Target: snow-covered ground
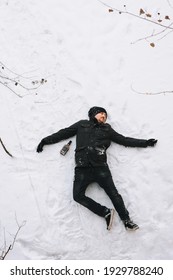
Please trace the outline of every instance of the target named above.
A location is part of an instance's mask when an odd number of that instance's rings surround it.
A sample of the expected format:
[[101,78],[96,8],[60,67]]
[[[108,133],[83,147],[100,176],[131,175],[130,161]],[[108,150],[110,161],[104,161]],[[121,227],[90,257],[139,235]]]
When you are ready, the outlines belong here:
[[[172,122],[173,112],[172,108],[173,94],[169,93],[152,95],[135,93],[157,93],[173,90],[172,74],[173,56],[173,33],[158,25],[128,14],[109,11],[109,7],[96,0],[36,0],[0,0],[0,28],[1,32],[0,43],[0,136],[13,158],[8,156],[0,143],[0,203],[1,207],[0,222],[0,239],[2,248],[5,238],[7,247],[12,242],[19,225],[26,221],[19,233],[13,249],[5,258],[10,259],[42,260],[47,259],[133,259],[173,259],[173,219],[173,172],[173,129]],[[113,143],[108,151],[108,161],[116,186],[123,197],[132,219],[141,226],[137,232],[128,233],[116,213],[112,231],[107,232],[105,221],[75,202],[72,196],[74,161],[75,138],[72,138],[72,146],[65,158],[59,154],[59,150],[68,141],[45,147],[42,154],[36,153],[36,147],[42,138],[81,119],[87,118],[87,111],[94,105],[106,107],[108,114],[108,121],[117,132],[136,138],[158,138],[157,147],[145,149],[126,148]],[[149,19],[156,21],[162,19],[161,24],[170,25],[173,19],[173,2],[164,0],[140,1],[102,0],[114,8],[139,15],[140,8],[153,16]],[[110,201],[99,185],[93,184],[87,189],[87,194],[108,207],[113,207]],[[159,36],[142,39],[154,33],[161,32]],[[9,79],[14,79],[18,81],[16,85]],[[171,20],[163,19],[167,15]],[[154,42],[155,48],[149,45]]]

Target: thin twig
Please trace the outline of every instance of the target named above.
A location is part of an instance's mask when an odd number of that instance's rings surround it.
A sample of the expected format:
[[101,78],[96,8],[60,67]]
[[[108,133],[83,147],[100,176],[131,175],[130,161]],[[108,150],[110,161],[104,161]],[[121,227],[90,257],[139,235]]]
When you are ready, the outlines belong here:
[[0,139],[0,143],[1,143],[3,148],[7,154],[11,157],[13,157],[11,153],[7,150],[1,138]]
[[0,81],[0,85],[1,84],[6,87],[11,91],[17,96],[21,98],[23,98],[23,96],[22,96],[17,93],[7,85],[7,84]]
[[170,30],[169,32],[160,38],[159,37],[158,41],[161,40],[171,33],[173,32],[173,30]]
[[10,245],[7,250],[7,251],[4,252],[3,256],[1,256],[1,260],[4,260],[7,255],[8,254],[11,249],[12,251],[11,245]]
[[[31,95],[33,93],[28,93],[24,95],[23,96],[19,94],[15,91],[9,86],[8,85],[8,84],[1,81],[0,80],[0,84],[1,84],[6,87],[11,91],[17,96],[21,98],[23,98],[28,95]],[[29,89],[28,89],[23,86],[22,87],[29,91],[30,90],[38,89],[41,85],[40,84],[37,88]]]
[[15,72],[8,68],[5,64],[0,61],[0,63],[1,67],[5,70],[6,69],[11,73],[17,76],[16,77],[16,78],[20,77],[24,79],[31,79],[22,75],[26,74],[37,71],[38,70],[35,70],[23,73],[24,74],[19,74]]
[[173,93],[173,90],[169,91],[154,92],[140,92],[136,90],[131,86],[131,90],[136,93],[138,94],[147,95],[157,95],[169,93]]
[[[155,37],[167,31],[168,28],[166,27],[165,29],[159,32],[156,33],[155,34],[153,29],[153,33],[150,35],[139,39],[133,42],[130,43],[133,44],[134,44],[140,41],[149,39],[150,38]],[[173,32],[173,30],[170,31],[162,37],[159,39],[157,40],[160,40],[167,36],[169,33]],[[172,26],[173,24],[172,22],[169,26]]]
[[11,251],[13,248],[15,243],[20,230],[21,230],[21,228],[25,226],[26,222],[27,221],[23,221],[21,225],[18,225],[18,229],[15,235],[14,236],[13,243],[12,241],[11,247]]
[[0,75],[0,78],[10,81],[14,83],[18,83],[16,84],[29,91],[31,90],[35,90],[38,89],[41,85],[41,84],[37,87],[33,88],[29,88],[24,86],[18,81],[17,81],[14,79],[4,76]]
[[[136,44],[138,42],[149,39],[150,38],[158,35],[163,32],[163,31],[156,33],[155,34],[153,30],[153,33],[151,35],[141,38],[140,38],[135,41],[131,42],[131,44]],[[164,29],[164,31],[165,31],[165,30]]]

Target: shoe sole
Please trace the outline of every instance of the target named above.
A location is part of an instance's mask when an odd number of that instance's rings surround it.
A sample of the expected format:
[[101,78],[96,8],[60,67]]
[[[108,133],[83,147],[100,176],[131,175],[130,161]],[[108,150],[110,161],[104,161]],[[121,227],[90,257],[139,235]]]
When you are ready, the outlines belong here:
[[112,226],[113,222],[113,219],[115,211],[114,209],[111,209],[111,216],[109,225],[107,229],[108,230],[110,230]]
[[127,231],[137,231],[135,230],[139,229],[139,227],[131,228],[133,229],[126,227],[125,227]]

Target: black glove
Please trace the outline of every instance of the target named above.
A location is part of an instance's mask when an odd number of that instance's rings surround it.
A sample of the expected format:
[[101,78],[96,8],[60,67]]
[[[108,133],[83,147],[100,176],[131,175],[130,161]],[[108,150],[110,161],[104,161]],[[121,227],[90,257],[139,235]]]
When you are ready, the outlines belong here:
[[149,146],[154,147],[157,142],[157,140],[155,139],[151,139],[147,140],[147,146]]
[[43,149],[44,143],[42,139],[37,148],[37,150],[38,154],[39,153],[43,151]]

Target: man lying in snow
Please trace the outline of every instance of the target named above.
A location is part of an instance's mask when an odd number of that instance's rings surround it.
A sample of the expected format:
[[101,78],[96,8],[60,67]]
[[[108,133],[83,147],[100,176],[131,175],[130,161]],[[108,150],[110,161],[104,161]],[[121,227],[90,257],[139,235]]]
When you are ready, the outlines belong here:
[[75,162],[76,160],[75,175],[73,193],[74,200],[86,207],[98,215],[105,218],[108,231],[111,227],[114,213],[114,209],[110,209],[98,203],[85,195],[85,191],[90,183],[97,182],[105,191],[111,200],[115,208],[124,224],[125,228],[131,230],[135,230],[139,228],[137,224],[133,223],[129,216],[129,213],[125,206],[122,198],[115,186],[107,162],[106,150],[111,145],[111,141],[127,147],[141,147],[145,148],[149,146],[154,146],[158,141],[154,139],[145,140],[126,137],[116,132],[106,121],[107,117],[106,109],[94,106],[88,111],[89,120],[81,120],[69,127],[60,130],[56,133],[42,139],[37,148],[38,153],[43,151],[43,146],[56,143],[60,141],[76,135],[76,139]]

